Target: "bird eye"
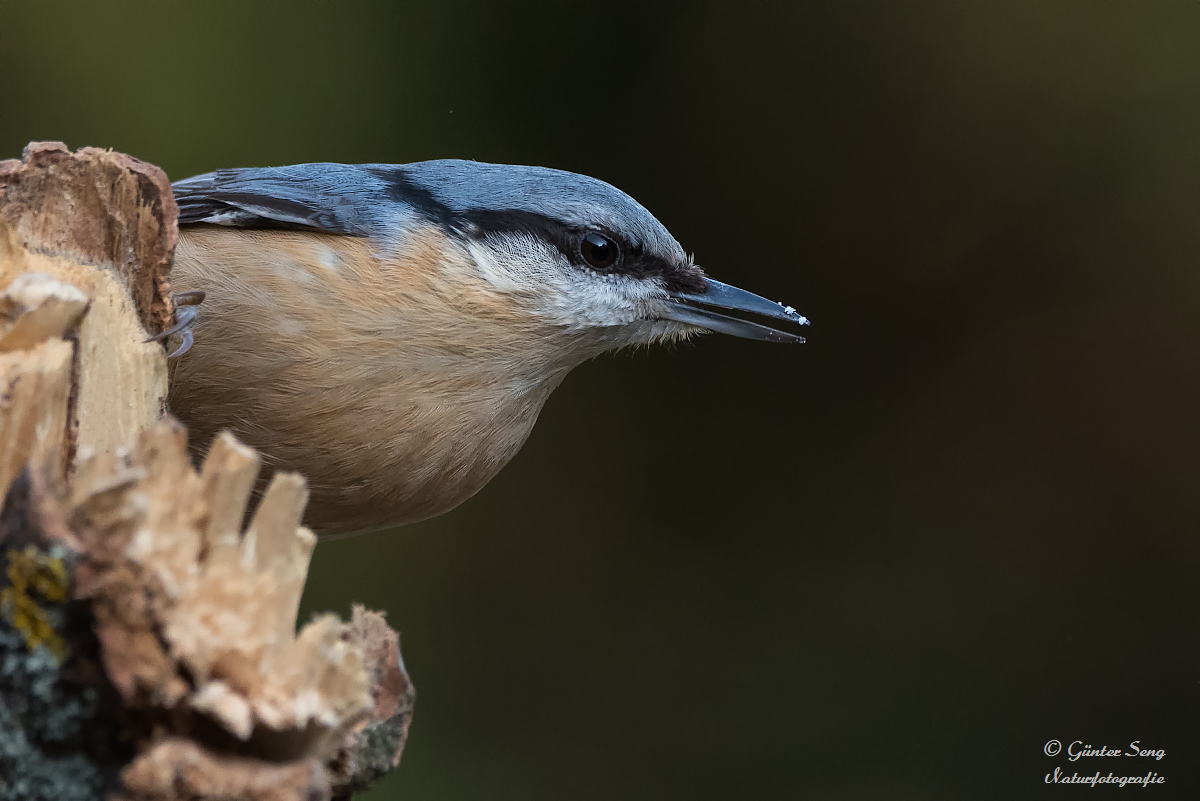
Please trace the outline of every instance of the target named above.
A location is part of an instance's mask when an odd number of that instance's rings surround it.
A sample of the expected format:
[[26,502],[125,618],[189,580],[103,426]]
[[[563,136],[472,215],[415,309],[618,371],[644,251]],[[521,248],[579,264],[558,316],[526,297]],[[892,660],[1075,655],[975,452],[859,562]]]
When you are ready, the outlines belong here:
[[592,232],[585,235],[580,244],[580,252],[584,260],[593,268],[599,270],[606,270],[612,267],[617,261],[619,254],[619,247],[614,241],[600,234]]

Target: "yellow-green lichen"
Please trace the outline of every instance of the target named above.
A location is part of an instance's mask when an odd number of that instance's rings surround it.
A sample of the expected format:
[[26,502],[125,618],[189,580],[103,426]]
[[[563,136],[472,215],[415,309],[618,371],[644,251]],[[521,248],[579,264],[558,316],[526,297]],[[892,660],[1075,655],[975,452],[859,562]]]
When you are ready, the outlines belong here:
[[62,603],[68,599],[70,586],[67,568],[62,558],[48,555],[29,544],[24,550],[10,549],[6,551],[8,586],[0,589],[0,612],[23,636],[29,651],[43,645],[60,663],[66,655],[66,643],[54,628],[47,612],[34,597],[39,597],[43,602]]

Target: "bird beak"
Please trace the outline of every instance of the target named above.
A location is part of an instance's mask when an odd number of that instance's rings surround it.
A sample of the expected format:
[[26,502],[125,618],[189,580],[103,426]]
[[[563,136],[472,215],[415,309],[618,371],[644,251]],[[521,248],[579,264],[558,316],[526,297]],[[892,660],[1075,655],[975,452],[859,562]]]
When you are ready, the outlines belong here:
[[807,325],[809,321],[790,307],[709,278],[705,278],[705,289],[698,293],[671,293],[664,317],[673,321],[743,338],[773,342],[804,343],[804,337],[771,327],[717,312],[713,308],[726,309],[790,322],[799,325]]

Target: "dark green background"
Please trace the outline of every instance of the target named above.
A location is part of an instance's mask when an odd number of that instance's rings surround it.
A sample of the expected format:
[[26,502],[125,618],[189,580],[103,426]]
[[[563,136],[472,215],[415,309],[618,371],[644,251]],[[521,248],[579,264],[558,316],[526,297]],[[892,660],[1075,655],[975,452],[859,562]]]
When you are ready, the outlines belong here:
[[[1124,792],[1178,798],[1200,783],[1197,613],[1200,590],[1200,3],[1139,0],[779,3],[681,3],[0,3],[0,156],[16,156],[31,138],[117,148],[163,166],[174,179],[215,168],[319,160],[400,162],[447,156],[560,167],[610,180],[649,206],[713,276],[789,302],[814,320],[809,344],[793,348],[710,337],[681,347],[602,358],[575,371],[551,400],[523,453],[478,496],[441,520],[318,548],[305,609],[386,608],[420,694],[405,762],[370,799],[1011,799],[1039,794],[1053,766],[1167,776],[1168,785]],[[1169,752],[1164,761],[1050,759],[1041,753],[1048,738],[1124,748],[1132,739]]]

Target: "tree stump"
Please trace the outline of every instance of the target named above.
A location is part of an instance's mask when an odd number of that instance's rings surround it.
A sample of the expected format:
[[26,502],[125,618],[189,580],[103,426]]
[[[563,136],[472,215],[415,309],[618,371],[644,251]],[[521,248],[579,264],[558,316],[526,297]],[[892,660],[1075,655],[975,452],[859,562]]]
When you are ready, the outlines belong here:
[[170,323],[169,271],[177,233],[177,211],[167,178],[159,168],[115,152],[51,143],[31,143],[21,160],[0,161],[0,497],[0,801],[54,799],[285,801],[348,797],[398,764],[412,712],[413,692],[400,656],[399,639],[380,615],[356,606],[349,624],[321,614],[296,632],[296,617],[315,537],[300,524],[308,492],[302,476],[278,472],[243,529],[259,465],[258,455],[226,433],[217,437],[198,471],[189,461],[185,430],[166,413],[168,370],[163,347],[145,340]]

